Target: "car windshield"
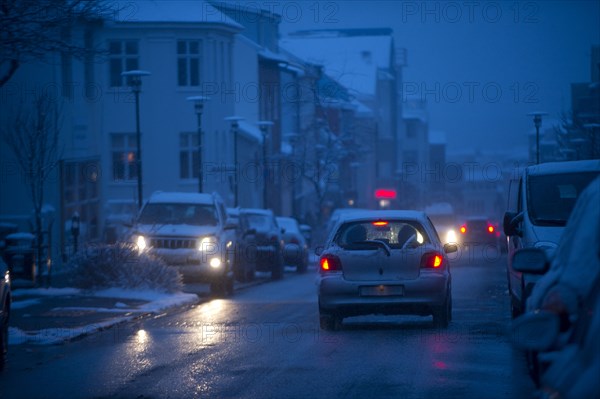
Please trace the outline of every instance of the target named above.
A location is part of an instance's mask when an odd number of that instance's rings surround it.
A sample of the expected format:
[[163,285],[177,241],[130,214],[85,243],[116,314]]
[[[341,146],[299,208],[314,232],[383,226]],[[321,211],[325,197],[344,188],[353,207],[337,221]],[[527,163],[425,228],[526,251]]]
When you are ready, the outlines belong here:
[[141,224],[182,224],[202,226],[216,226],[218,222],[218,218],[215,207],[210,204],[194,204],[172,203],[150,203],[145,206],[140,215],[138,221]]
[[371,221],[351,222],[342,224],[338,230],[334,238],[334,242],[341,247],[347,249],[364,249],[364,245],[360,245],[365,241],[381,241],[386,243],[391,249],[414,248],[431,241],[420,224],[413,221],[406,221],[396,220],[392,221],[370,220]]
[[283,219],[278,219],[277,221],[280,226],[284,228],[287,232],[294,233],[300,233],[298,226],[294,221],[295,220]]
[[243,218],[246,228],[253,228],[260,231],[267,231],[271,230],[275,228],[272,217],[268,215],[260,214],[244,214]]
[[536,225],[555,226],[565,226],[577,199],[579,195],[598,174],[598,172],[579,172],[577,173],[568,173],[549,175],[534,175],[529,177],[528,188],[529,193],[528,200],[528,207],[532,223]]

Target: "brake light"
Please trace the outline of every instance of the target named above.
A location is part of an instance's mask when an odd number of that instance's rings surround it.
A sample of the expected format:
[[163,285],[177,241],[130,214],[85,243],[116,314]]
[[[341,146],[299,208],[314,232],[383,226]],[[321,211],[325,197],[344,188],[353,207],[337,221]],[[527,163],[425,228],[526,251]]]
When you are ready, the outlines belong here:
[[421,262],[421,268],[432,268],[437,269],[444,265],[444,260],[443,255],[437,252],[431,252],[433,253],[428,253],[423,255]]
[[387,221],[377,220],[379,221],[372,222],[372,225],[377,226],[384,226],[388,225],[388,222]]
[[490,225],[489,225],[487,229],[489,233],[494,233],[494,226]]
[[465,234],[467,230],[466,226],[464,225],[460,227],[460,232],[463,234]]
[[336,256],[332,255],[325,255],[321,257],[320,262],[320,268],[321,272],[341,271],[342,267],[340,259]]

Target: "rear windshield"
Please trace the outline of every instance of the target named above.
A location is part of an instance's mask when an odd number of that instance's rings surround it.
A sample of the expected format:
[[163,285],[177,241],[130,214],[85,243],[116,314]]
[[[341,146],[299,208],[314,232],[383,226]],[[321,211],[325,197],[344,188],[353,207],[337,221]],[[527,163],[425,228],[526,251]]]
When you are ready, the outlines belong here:
[[269,215],[261,214],[243,214],[239,216],[244,228],[254,228],[259,231],[268,231],[276,229],[277,227],[274,222],[274,218]]
[[528,182],[528,201],[527,205],[532,223],[536,225],[555,226],[565,226],[577,199],[580,194],[598,174],[598,172],[579,172],[577,173],[570,173],[547,175],[530,176]]
[[341,247],[347,249],[364,249],[362,242],[375,240],[382,241],[389,245],[392,249],[411,248],[415,248],[426,243],[430,243],[430,239],[423,228],[419,223],[412,221],[365,221],[363,222],[351,222],[341,225],[334,238],[334,242]]
[[218,218],[215,206],[208,204],[194,204],[172,203],[148,203],[143,209],[138,219],[138,223],[143,224],[181,224],[203,226],[216,226],[218,223]]

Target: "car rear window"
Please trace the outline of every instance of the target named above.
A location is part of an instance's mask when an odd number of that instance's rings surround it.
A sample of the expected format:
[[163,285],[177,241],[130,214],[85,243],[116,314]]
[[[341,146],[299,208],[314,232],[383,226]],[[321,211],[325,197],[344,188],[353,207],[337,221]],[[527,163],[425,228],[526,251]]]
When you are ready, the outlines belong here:
[[389,245],[392,249],[411,248],[417,247],[423,244],[430,243],[430,239],[422,225],[414,221],[409,221],[395,220],[391,221],[372,220],[368,221],[352,222],[342,224],[336,233],[334,238],[334,242],[341,247],[347,249],[364,249],[364,245],[360,245],[361,242],[377,240],[382,241]]

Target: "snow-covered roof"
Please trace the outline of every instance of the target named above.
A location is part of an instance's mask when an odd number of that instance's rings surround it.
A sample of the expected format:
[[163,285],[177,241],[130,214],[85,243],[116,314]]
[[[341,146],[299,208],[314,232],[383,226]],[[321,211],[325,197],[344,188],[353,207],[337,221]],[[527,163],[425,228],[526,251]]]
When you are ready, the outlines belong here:
[[263,141],[263,137],[261,131],[255,125],[244,120],[241,120],[238,122],[239,126],[240,134],[252,140],[257,141],[261,145]]
[[245,214],[253,214],[266,215],[270,216],[274,214],[273,213],[270,209],[252,208],[241,208],[239,212],[240,215]]
[[163,23],[167,22],[219,24],[233,28],[237,30],[242,30],[243,26],[212,6],[208,1],[201,0],[127,0],[114,2],[115,6],[117,10],[114,14],[114,21],[120,23],[154,22]]
[[148,202],[151,203],[183,203],[206,204],[213,204],[213,197],[211,194],[203,193],[172,192],[171,192],[154,192]]
[[580,161],[576,161],[554,162],[544,163],[537,165],[529,166],[526,172],[530,175],[538,175],[553,174],[579,172],[590,172],[595,171],[600,172],[600,160],[584,160]]
[[324,66],[325,72],[334,79],[354,92],[367,95],[376,95],[377,74],[379,69],[387,70],[391,67],[392,57],[392,35],[380,35],[368,36],[368,32],[363,36],[339,36],[331,32],[327,34],[287,37],[280,40],[280,46],[291,53],[309,62]]

